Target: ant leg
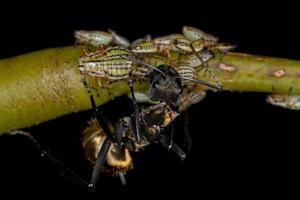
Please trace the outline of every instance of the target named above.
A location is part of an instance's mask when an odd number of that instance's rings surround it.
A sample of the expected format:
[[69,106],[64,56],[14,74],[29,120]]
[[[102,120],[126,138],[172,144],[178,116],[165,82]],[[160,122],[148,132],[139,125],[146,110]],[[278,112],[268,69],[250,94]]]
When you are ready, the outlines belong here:
[[114,138],[109,128],[105,122],[104,118],[101,116],[98,110],[93,96],[91,92],[88,88],[84,79],[83,82],[87,89],[90,97],[90,101],[94,112],[94,114],[98,122],[104,131],[106,133],[107,137],[103,143],[103,144],[98,154],[95,166],[94,166],[91,179],[89,184],[87,185],[91,188],[95,188],[95,185],[99,178],[100,174],[100,170],[103,165],[105,161],[106,155],[108,151],[111,144],[111,141],[114,141]]
[[120,148],[117,149],[121,149],[122,145],[123,146],[122,142],[123,142],[122,140],[124,136],[124,134],[126,134],[129,130],[131,126],[131,118],[129,117],[125,117],[120,119],[116,122],[115,128],[116,126],[116,146]]
[[79,175],[72,170],[64,164],[57,158],[47,151],[45,149],[34,137],[27,132],[18,130],[17,130],[9,133],[7,134],[12,135],[21,135],[26,137],[30,139],[33,143],[37,149],[40,154],[40,156],[46,159],[47,159],[48,162],[60,171],[60,175],[76,184],[81,185],[85,186],[83,187],[88,187],[88,182],[85,180]]
[[99,178],[101,171],[100,172],[102,165],[103,167],[104,161],[105,163],[107,153],[112,143],[111,142],[109,138],[106,138],[104,142],[103,143],[102,147],[99,152],[98,154],[96,163],[93,169],[92,176],[89,184],[87,185],[91,188],[95,188],[95,184],[96,184]]
[[173,124],[169,126],[171,126],[170,129],[171,127],[170,136],[170,143],[168,147],[169,152],[171,149],[172,149],[174,136],[174,125]]
[[164,135],[165,136],[161,136],[159,139],[160,144],[169,151],[171,151],[182,160],[184,160],[186,158],[186,154],[185,153],[178,145],[174,143],[169,150],[170,142],[170,138],[168,138],[168,137]]
[[122,141],[123,131],[124,133],[124,127],[125,129],[124,124],[125,122],[121,119],[119,119],[116,124],[116,138],[115,136],[117,146],[120,146]]
[[184,119],[184,135],[187,142],[187,148],[186,153],[189,153],[191,151],[192,143],[192,139],[191,134],[188,127],[189,120],[187,112],[184,112],[183,117],[184,117],[183,121]]
[[130,89],[131,94],[133,103],[134,104],[135,114],[135,129],[136,127],[135,136],[138,143],[139,143],[141,139],[140,130],[139,115],[139,111],[137,102],[135,98],[133,87],[133,82],[132,78],[129,78],[128,82]]
[[126,179],[124,173],[120,172],[119,173],[120,180],[123,186],[126,186],[127,184]]
[[85,78],[83,78],[82,81],[87,90],[87,91],[89,95],[90,100],[92,107],[94,115],[97,120],[99,124],[102,128],[106,134],[109,139],[114,142],[114,138],[102,115],[100,113],[96,105],[94,97],[91,91],[88,86]]
[[105,120],[99,112],[98,108],[97,107],[93,96],[92,93],[88,87],[86,83],[85,79],[83,79],[83,82],[85,86],[87,89],[94,114],[94,115],[97,120],[99,124],[107,135],[107,137],[103,143],[103,144],[98,154],[95,166],[94,166],[91,179],[89,184],[87,185],[91,188],[95,188],[95,185],[99,178],[101,171],[100,171],[105,161],[106,155],[108,151],[111,144],[111,141],[114,141],[114,138]]

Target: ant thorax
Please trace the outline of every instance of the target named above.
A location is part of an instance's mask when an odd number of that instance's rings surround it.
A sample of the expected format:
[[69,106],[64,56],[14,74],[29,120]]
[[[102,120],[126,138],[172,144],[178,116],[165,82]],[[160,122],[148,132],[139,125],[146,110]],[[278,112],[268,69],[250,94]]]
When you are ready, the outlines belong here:
[[166,102],[162,102],[162,103],[141,109],[139,116],[139,121],[142,134],[141,142],[137,142],[134,134],[135,130],[135,120],[134,116],[129,117],[125,117],[119,120],[116,125],[116,131],[117,131],[116,135],[118,143],[125,146],[131,151],[135,151],[136,152],[153,142],[157,142],[160,135],[164,129],[166,127],[171,124],[174,120],[179,114],[179,113],[173,110]]
[[148,76],[150,80],[150,85],[148,94],[151,100],[155,101],[166,102],[172,105],[173,106],[177,107],[179,103],[179,99],[182,92],[182,84],[177,71],[173,68],[167,65],[161,65],[156,68],[163,72],[163,74],[160,73],[154,70],[151,71],[148,75]]
[[169,105],[166,104],[166,102],[163,102],[156,105],[150,106],[142,110],[140,114],[140,118],[142,125],[149,127],[150,126],[156,126],[164,128],[165,127],[169,125],[178,115],[178,113],[172,109]]
[[133,116],[131,117],[124,117],[118,120],[116,124],[116,132],[115,136],[118,146],[124,146],[130,150],[130,151],[137,152],[144,147],[150,144],[143,134],[141,137],[141,141],[139,142],[137,142],[134,132],[136,131],[135,120]]
[[162,102],[162,103],[148,107],[147,108],[142,110],[140,114],[141,128],[141,129],[145,135],[148,141],[153,142],[155,142],[161,133],[163,129],[173,122],[175,120],[174,119],[180,114],[175,111],[168,105],[167,106],[166,102]]

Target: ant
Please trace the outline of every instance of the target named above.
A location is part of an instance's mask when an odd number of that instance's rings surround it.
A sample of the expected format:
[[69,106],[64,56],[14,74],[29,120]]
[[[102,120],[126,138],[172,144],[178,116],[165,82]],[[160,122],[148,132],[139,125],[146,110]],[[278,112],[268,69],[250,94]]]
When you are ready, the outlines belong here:
[[[99,176],[102,168],[105,164],[106,160],[110,160],[108,155],[110,152],[111,146],[114,145],[115,151],[124,157],[126,150],[137,152],[144,148],[146,146],[152,143],[159,143],[169,150],[172,151],[183,160],[187,155],[175,144],[173,144],[173,129],[171,125],[175,118],[179,115],[178,108],[180,102],[180,98],[183,90],[181,79],[187,79],[186,77],[180,77],[175,68],[167,65],[159,65],[156,70],[152,70],[147,76],[150,81],[150,85],[148,93],[149,97],[152,101],[158,101],[159,103],[142,109],[138,113],[140,114],[122,118],[116,123],[116,130],[114,135],[98,114],[98,111],[92,95],[91,94],[90,98],[95,115],[101,126],[106,134],[105,138],[101,144],[101,147],[98,153],[89,186],[94,188]],[[188,80],[217,89],[217,86],[201,80],[188,79]],[[136,127],[140,127],[141,133],[139,142],[135,137],[136,134]],[[169,136],[166,132],[168,126],[171,126],[171,132]],[[122,181],[124,179],[122,170],[119,174]],[[135,98],[133,98],[134,104],[136,104]]]

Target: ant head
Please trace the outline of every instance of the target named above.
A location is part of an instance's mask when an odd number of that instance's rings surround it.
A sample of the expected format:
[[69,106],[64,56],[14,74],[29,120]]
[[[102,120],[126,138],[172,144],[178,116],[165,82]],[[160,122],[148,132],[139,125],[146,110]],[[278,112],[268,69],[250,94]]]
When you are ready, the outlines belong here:
[[162,73],[161,73],[157,70],[152,70],[148,75],[148,76],[150,80],[150,86],[148,94],[151,100],[156,101],[166,102],[176,107],[177,107],[179,103],[179,99],[182,92],[182,85],[181,81],[177,72],[173,67],[166,65],[161,65],[157,67]]

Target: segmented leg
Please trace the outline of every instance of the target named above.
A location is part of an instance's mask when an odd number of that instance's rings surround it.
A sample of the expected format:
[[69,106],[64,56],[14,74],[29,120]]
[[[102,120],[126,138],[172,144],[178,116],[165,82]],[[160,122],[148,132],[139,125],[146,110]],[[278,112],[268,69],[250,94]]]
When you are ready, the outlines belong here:
[[82,81],[84,84],[88,92],[90,99],[90,100],[94,114],[95,117],[102,128],[106,134],[109,139],[114,142],[114,138],[110,130],[105,121],[105,120],[100,113],[96,105],[95,100],[91,91],[87,85],[85,77],[84,79],[83,77]]
[[85,180],[79,175],[72,170],[64,164],[57,158],[47,151],[45,149],[33,136],[28,133],[24,131],[17,130],[9,133],[9,135],[21,135],[26,137],[30,139],[33,143],[37,149],[41,156],[49,161],[49,163],[59,170],[61,175],[71,181],[76,184],[82,185],[85,187],[89,186],[88,185],[88,182]]
[[126,186],[127,183],[126,180],[124,173],[120,172],[119,173],[120,180],[123,186]]
[[169,150],[170,144],[170,140],[171,142],[170,138],[164,135],[162,135],[161,137],[160,135],[159,142],[160,144],[169,151],[171,151],[182,160],[184,160],[186,158],[186,154],[185,153],[177,144],[173,143],[173,144]]
[[171,123],[170,127],[171,125],[170,129],[171,127],[170,134],[170,143],[168,149],[171,150],[173,146],[174,134],[174,127]]
[[189,120],[187,112],[184,112],[183,116],[184,118],[184,135],[187,142],[187,149],[186,151],[187,155],[191,150],[192,144],[192,139],[191,134],[188,127]]
[[140,128],[139,115],[139,111],[137,102],[135,98],[133,87],[133,80],[130,78],[128,81],[130,87],[131,97],[132,95],[132,100],[134,105],[135,113],[135,125],[136,131],[134,132],[135,134],[136,139],[138,143],[141,141]]
[[93,169],[92,176],[90,182],[88,186],[92,188],[94,188],[99,178],[101,172],[100,171],[106,160],[106,156],[108,151],[111,144],[111,142],[109,138],[106,138],[104,142],[103,143],[102,148],[100,150],[98,154],[96,163]]

